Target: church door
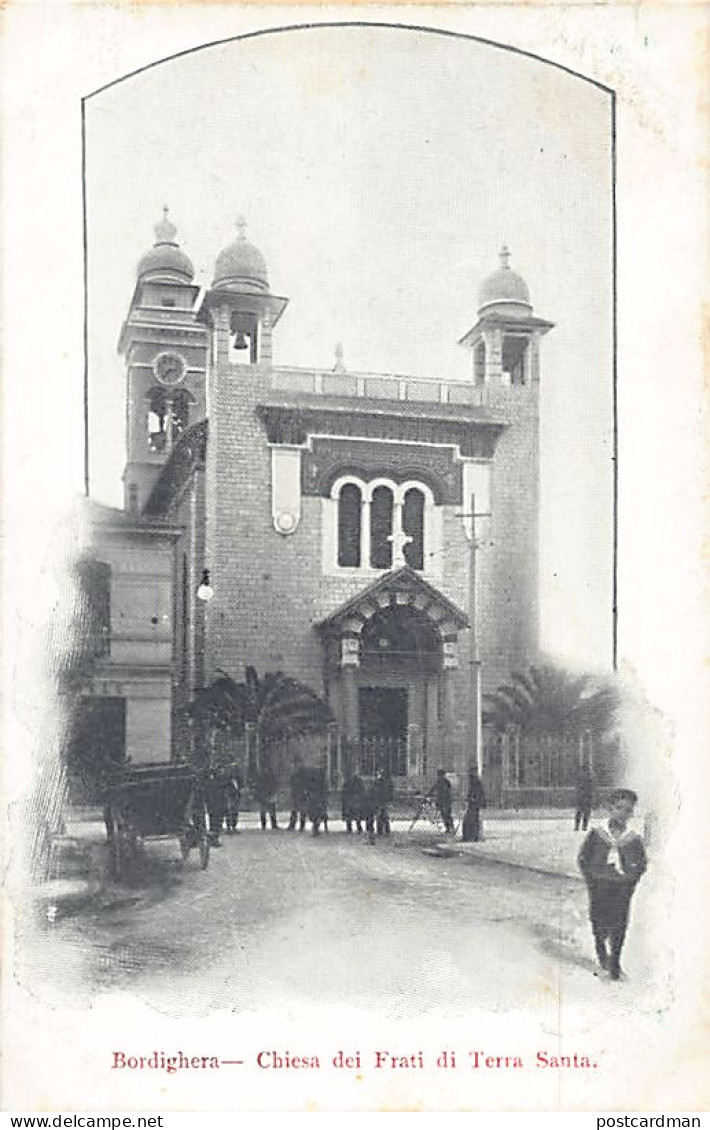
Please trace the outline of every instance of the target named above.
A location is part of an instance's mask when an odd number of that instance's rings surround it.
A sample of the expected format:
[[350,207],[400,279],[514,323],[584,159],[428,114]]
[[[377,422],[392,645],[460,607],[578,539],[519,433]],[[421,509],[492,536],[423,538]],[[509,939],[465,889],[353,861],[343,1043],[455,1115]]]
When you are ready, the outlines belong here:
[[359,691],[360,735],[365,738],[406,739],[408,718],[408,688],[398,687],[361,687]]

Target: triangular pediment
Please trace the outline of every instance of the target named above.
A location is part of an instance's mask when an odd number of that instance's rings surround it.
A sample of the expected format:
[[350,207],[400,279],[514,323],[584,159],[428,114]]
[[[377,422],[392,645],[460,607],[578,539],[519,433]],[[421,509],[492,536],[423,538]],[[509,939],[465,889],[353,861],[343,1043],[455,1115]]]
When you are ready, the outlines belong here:
[[469,620],[465,613],[434,586],[425,580],[415,571],[406,566],[382,576],[337,608],[315,627],[325,635],[359,634],[363,626],[373,615],[387,608],[409,606],[420,612],[437,625],[442,635],[456,634],[460,630],[469,626]]

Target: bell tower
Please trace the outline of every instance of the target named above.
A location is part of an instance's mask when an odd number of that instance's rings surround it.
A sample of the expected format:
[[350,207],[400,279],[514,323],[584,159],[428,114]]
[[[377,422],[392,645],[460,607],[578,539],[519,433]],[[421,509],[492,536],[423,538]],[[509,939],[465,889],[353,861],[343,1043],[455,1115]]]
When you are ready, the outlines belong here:
[[503,386],[537,386],[539,382],[539,344],[541,337],[554,327],[552,323],[534,316],[528,287],[524,279],[510,268],[510,251],[505,244],[501,247],[499,268],[486,278],[480,287],[478,321],[459,343],[471,349],[472,355],[474,384],[491,392]]
[[238,676],[248,658],[240,653],[246,640],[244,620],[249,602],[244,600],[245,584],[254,573],[254,556],[265,539],[274,534],[270,531],[272,456],[264,426],[258,417],[258,407],[271,391],[272,363],[272,331],[287,305],[287,299],[271,294],[265,259],[260,250],[246,238],[246,223],[241,217],[237,224],[237,237],[217,255],[212,284],[203,296],[198,317],[209,331],[208,402],[209,430],[205,474],[205,566],[209,569],[215,594],[206,612],[205,647],[210,663]]
[[212,327],[213,343],[212,361],[215,371],[222,365],[263,365],[270,368],[272,361],[272,330],[284,311],[288,300],[271,294],[265,260],[259,249],[246,239],[246,221],[240,216],[237,222],[238,237],[220,252],[216,261],[213,281],[203,300],[198,317]]
[[117,347],[126,365],[126,465],[124,473],[124,505],[127,510],[143,511],[158,476],[179,439],[189,426],[206,416],[206,391],[207,331],[196,319],[195,305],[199,289],[194,283],[194,270],[191,260],[176,241],[177,230],[164,207],[162,219],[155,226],[155,244],[142,256],[137,269],[137,282]]
[[472,353],[472,401],[482,412],[493,413],[504,425],[489,469],[474,464],[464,468],[464,490],[467,501],[473,500],[475,510],[485,513],[476,531],[486,530],[475,576],[475,591],[481,594],[476,607],[477,642],[485,688],[490,689],[508,678],[511,670],[525,668],[538,655],[539,647],[540,372],[540,339],[553,328],[553,323],[534,315],[527,282],[510,267],[510,251],[502,245],[499,267],[483,280],[478,294],[478,320],[459,342]]

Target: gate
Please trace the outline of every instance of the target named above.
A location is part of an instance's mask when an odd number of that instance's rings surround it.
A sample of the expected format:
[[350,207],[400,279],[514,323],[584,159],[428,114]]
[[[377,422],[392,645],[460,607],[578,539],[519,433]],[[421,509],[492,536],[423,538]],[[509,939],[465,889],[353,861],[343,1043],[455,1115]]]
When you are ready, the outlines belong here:
[[408,772],[408,755],[409,749],[407,739],[394,737],[368,737],[350,741],[342,740],[341,745],[343,774],[356,773],[365,777],[373,777],[382,772],[393,777],[405,777]]

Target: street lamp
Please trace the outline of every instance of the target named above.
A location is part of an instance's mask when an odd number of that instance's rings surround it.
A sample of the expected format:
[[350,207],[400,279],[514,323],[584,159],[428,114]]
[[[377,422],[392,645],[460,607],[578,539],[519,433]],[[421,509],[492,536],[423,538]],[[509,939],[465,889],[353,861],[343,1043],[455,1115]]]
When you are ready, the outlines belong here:
[[197,598],[204,603],[211,601],[214,595],[214,590],[210,582],[210,571],[206,567],[202,572],[201,582],[196,593]]

